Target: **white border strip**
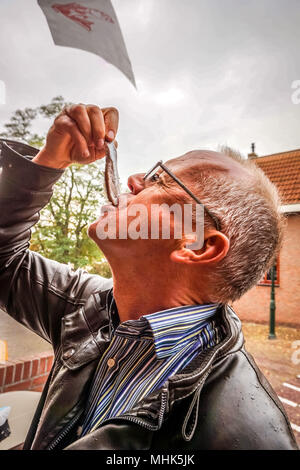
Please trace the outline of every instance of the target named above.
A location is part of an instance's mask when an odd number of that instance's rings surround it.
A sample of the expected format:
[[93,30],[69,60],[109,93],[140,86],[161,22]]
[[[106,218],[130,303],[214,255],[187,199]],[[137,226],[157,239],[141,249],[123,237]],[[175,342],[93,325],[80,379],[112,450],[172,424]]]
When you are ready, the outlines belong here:
[[0,80],[0,105],[2,105],[6,104],[6,92],[5,85],[4,81]]

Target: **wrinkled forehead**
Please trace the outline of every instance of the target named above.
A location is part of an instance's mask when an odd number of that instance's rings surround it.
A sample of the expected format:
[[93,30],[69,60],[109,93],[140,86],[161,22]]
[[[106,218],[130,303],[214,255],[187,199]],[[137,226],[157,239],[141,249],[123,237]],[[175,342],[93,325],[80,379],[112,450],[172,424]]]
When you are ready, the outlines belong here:
[[243,166],[240,162],[222,153],[206,150],[193,150],[179,157],[169,160],[165,162],[168,167],[179,176],[188,175],[188,174],[192,175],[202,169],[222,172],[233,177],[240,177],[238,178],[249,176],[248,169]]

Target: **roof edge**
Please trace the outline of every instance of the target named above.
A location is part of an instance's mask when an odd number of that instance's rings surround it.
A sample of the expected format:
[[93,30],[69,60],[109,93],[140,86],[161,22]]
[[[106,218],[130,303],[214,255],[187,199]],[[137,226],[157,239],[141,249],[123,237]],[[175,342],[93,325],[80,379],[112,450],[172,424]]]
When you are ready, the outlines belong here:
[[287,153],[300,152],[300,148],[292,150],[291,150],[280,152],[275,153],[266,155],[259,156],[254,158],[254,160],[263,158],[268,157],[279,155],[285,154]]

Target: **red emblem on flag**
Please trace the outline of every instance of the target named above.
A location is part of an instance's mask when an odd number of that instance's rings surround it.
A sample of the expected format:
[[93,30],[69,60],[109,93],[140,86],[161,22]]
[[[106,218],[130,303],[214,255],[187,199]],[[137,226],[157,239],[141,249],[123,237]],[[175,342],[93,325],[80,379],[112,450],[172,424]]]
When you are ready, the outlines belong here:
[[61,4],[53,4],[52,7],[56,12],[61,13],[65,16],[74,21],[84,28],[88,31],[92,31],[92,27],[95,18],[107,22],[114,23],[114,20],[107,14],[97,9],[87,7],[74,2],[73,3]]

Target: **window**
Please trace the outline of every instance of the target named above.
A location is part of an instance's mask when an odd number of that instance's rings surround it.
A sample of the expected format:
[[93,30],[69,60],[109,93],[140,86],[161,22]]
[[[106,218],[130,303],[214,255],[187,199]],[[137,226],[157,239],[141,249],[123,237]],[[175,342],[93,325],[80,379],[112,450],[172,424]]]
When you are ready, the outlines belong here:
[[[259,282],[258,285],[262,286],[271,285],[272,283],[271,272],[271,268],[269,271],[268,270]],[[274,284],[275,286],[279,286],[280,285],[279,266],[280,268],[279,260],[279,256],[276,260],[275,265],[275,269]]]

